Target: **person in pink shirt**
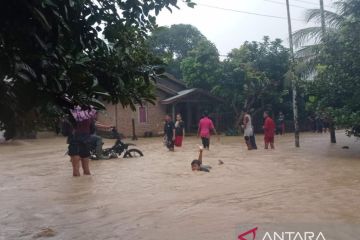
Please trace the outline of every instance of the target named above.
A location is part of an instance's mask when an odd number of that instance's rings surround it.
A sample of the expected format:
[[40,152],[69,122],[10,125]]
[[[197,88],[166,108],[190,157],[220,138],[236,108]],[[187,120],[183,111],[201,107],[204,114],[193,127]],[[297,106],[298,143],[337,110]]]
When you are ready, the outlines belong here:
[[208,113],[204,111],[204,115],[202,119],[200,119],[198,127],[198,136],[200,136],[202,140],[202,142],[204,149],[208,149],[209,151],[211,130],[213,130],[216,135],[218,135],[217,134],[216,130],[212,121],[208,116]]

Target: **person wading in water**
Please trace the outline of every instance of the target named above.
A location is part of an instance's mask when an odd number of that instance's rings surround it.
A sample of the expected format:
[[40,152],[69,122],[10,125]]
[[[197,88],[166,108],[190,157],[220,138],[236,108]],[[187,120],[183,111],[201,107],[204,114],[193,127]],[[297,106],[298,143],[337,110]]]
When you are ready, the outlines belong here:
[[91,108],[76,106],[74,109],[70,110],[72,119],[74,123],[70,133],[68,137],[68,155],[70,156],[73,169],[73,176],[76,177],[80,176],[80,161],[83,171],[83,175],[91,175],[89,167],[90,147],[90,137],[92,129],[92,124],[95,118],[96,110]]
[[267,111],[265,111],[263,117],[264,115],[264,119],[265,119],[263,128],[264,130],[264,135],[265,149],[268,149],[269,143],[271,148],[271,149],[275,149],[274,144],[275,128],[275,124],[271,117],[269,116],[269,112]]
[[248,150],[256,150],[257,148],[256,142],[255,139],[253,127],[252,123],[252,119],[250,115],[246,109],[244,111],[243,123],[242,127],[244,130],[244,136],[245,142],[247,146]]
[[208,112],[204,112],[204,116],[199,122],[198,132],[198,136],[200,136],[202,140],[203,148],[209,150],[210,144],[210,134],[211,130],[213,130],[216,136],[217,134],[217,132],[212,121],[208,116]]
[[165,116],[164,133],[164,138],[166,147],[171,151],[174,151],[175,130],[175,125],[170,116],[168,115]]
[[177,114],[176,118],[175,127],[175,138],[174,145],[177,147],[181,147],[182,145],[183,140],[185,136],[185,124],[182,119],[181,114]]

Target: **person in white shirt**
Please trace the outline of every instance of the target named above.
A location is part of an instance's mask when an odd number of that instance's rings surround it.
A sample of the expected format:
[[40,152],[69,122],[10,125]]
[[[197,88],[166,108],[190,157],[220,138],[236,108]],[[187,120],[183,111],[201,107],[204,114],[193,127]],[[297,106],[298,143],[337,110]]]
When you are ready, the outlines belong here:
[[256,143],[255,140],[254,131],[251,117],[247,110],[244,110],[243,124],[242,126],[244,130],[244,137],[248,150],[253,150],[257,149]]

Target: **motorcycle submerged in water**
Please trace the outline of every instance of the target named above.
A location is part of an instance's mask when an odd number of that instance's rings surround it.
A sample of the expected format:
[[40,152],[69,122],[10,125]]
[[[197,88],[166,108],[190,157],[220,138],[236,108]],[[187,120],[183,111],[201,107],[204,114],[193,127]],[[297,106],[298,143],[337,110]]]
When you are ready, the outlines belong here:
[[[112,132],[113,137],[116,139],[115,143],[112,147],[108,148],[104,148],[102,151],[102,155],[110,159],[122,157],[120,156],[123,155],[123,158],[135,158],[142,157],[143,155],[142,151],[134,147],[137,145],[130,143],[126,143],[122,142],[121,137],[116,128],[113,128],[111,132]],[[90,155],[91,154],[90,158],[93,160],[99,160],[96,155],[96,146],[93,142],[91,145]]]

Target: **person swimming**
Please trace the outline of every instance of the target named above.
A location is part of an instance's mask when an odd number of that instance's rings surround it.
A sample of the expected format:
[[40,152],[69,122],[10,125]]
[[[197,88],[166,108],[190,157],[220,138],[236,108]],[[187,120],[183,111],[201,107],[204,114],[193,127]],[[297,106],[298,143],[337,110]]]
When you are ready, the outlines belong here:
[[210,172],[211,166],[205,165],[202,164],[202,157],[203,149],[205,149],[201,146],[199,146],[199,154],[198,159],[196,159],[191,162],[191,165],[192,171],[199,171]]

